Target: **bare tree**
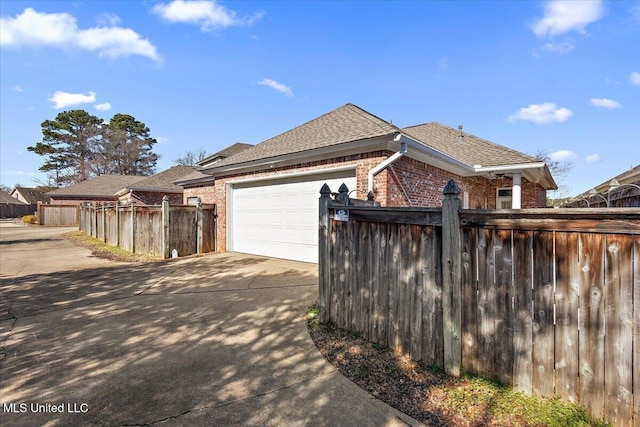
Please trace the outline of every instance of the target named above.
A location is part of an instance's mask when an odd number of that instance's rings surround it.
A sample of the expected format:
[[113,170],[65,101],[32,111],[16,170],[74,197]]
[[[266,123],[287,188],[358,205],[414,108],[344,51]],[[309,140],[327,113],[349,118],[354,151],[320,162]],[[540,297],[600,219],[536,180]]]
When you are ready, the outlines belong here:
[[547,205],[554,205],[553,200],[562,198],[567,196],[567,187],[563,183],[564,179],[569,175],[573,167],[573,163],[569,160],[565,160],[561,161],[557,160],[552,160],[549,153],[543,150],[538,150],[534,156],[545,162],[558,186],[558,189],[552,192],[552,196],[547,198]]
[[204,149],[200,148],[195,151],[186,150],[184,155],[173,160],[174,164],[179,165],[195,166],[198,163],[203,160],[207,157],[207,153]]

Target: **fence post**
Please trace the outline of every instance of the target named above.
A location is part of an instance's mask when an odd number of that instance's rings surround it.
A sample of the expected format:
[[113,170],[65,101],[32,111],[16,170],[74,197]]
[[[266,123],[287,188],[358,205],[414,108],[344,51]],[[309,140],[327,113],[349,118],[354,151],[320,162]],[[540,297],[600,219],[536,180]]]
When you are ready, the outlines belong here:
[[196,211],[196,253],[201,255],[203,247],[203,220],[202,201],[200,197],[197,198]]
[[319,208],[319,239],[318,243],[319,253],[318,259],[319,273],[319,315],[321,324],[329,321],[330,305],[331,298],[330,291],[330,278],[329,237],[330,220],[329,213],[329,204],[331,200],[331,190],[325,182],[320,191]]
[[102,220],[103,240],[106,244],[107,240],[106,221],[106,209],[104,201],[102,204]]
[[167,260],[170,256],[169,232],[169,201],[168,196],[164,195],[162,201],[162,221],[163,225],[162,230],[162,240],[163,258]]
[[136,229],[135,224],[135,216],[134,207],[135,205],[133,199],[131,202],[131,252],[135,254],[135,233]]
[[459,198],[460,189],[452,178],[445,187],[443,192],[445,196],[442,206],[442,263],[443,285],[443,316],[444,358],[445,372],[450,375],[457,376],[461,375],[462,355],[461,327],[462,321],[462,297],[461,240],[461,233],[459,221],[459,211],[461,207],[461,202]]
[[43,219],[44,213],[42,207],[42,203],[43,202],[39,201],[37,203],[37,212],[38,225],[43,225]]
[[120,218],[119,201],[117,201],[115,207],[115,228],[116,242],[115,246],[120,248]]

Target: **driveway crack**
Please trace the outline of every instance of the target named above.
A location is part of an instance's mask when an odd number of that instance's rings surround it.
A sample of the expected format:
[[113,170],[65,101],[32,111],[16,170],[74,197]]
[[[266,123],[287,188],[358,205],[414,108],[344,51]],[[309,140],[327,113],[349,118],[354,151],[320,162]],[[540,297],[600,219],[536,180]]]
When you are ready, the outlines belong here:
[[117,427],[148,427],[153,425],[171,420],[178,419],[192,412],[218,408],[236,404],[245,401],[258,397],[265,396],[285,390],[297,385],[314,381],[318,378],[333,374],[338,371],[333,367],[332,370],[327,372],[321,373],[309,378],[299,381],[291,383],[275,389],[268,390],[250,395],[246,397],[218,404],[201,406],[186,410],[176,415],[169,416],[165,418],[142,424],[122,424]]

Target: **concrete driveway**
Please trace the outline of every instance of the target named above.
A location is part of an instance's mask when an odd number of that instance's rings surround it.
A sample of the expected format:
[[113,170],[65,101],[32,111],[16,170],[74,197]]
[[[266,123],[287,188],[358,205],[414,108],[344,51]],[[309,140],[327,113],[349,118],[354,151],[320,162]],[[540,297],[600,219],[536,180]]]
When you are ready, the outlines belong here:
[[220,254],[148,264],[123,264],[92,258],[87,250],[74,246],[59,236],[64,230],[1,223],[0,230],[0,424],[14,426],[85,426],[182,425],[329,426],[370,426],[419,425],[414,420],[369,395],[342,376],[320,355],[306,332],[305,308],[317,298],[316,265],[235,254]]

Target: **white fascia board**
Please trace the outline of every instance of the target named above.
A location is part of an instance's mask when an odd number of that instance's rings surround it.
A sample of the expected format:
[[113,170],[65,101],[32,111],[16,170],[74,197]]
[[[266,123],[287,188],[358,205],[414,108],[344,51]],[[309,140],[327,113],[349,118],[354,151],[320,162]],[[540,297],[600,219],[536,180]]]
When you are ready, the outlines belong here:
[[485,173],[491,172],[494,173],[508,173],[521,172],[528,169],[543,169],[546,163],[542,162],[536,162],[534,163],[512,164],[508,165],[504,165],[490,166],[484,167],[480,165],[474,165],[474,172]]
[[322,148],[304,151],[242,163],[219,167],[208,170],[202,170],[201,172],[210,174],[213,177],[223,176],[289,166],[298,164],[331,159],[331,158],[340,157],[381,150],[388,150],[392,151],[393,139],[394,134],[386,136],[349,142]]
[[492,173],[522,173],[525,178],[529,181],[545,185],[553,189],[557,189],[557,185],[551,176],[545,163],[539,162],[491,166],[474,165],[472,166],[457,160],[443,153],[405,135],[401,134],[396,139],[397,143],[406,142],[410,148],[406,155],[424,163],[432,165],[461,176],[475,176],[484,175]]
[[406,143],[408,147],[407,156],[427,164],[443,169],[461,176],[469,176],[474,175],[474,168],[467,164],[457,160],[412,138],[402,134],[396,138],[398,148],[394,151],[398,151],[401,143]]
[[490,173],[495,174],[502,173],[506,174],[515,173],[521,173],[528,181],[540,184],[549,189],[556,190],[558,187],[550,173],[545,162],[535,162],[533,163],[529,163],[509,165],[503,165],[484,167],[477,165],[473,168],[479,173]]
[[242,184],[256,182],[270,181],[289,178],[301,177],[324,174],[328,174],[336,172],[348,171],[352,170],[355,172],[357,166],[354,164],[334,167],[320,166],[316,169],[313,169],[296,172],[292,172],[284,174],[265,176],[253,178],[241,179],[242,178],[225,181],[226,185]]

